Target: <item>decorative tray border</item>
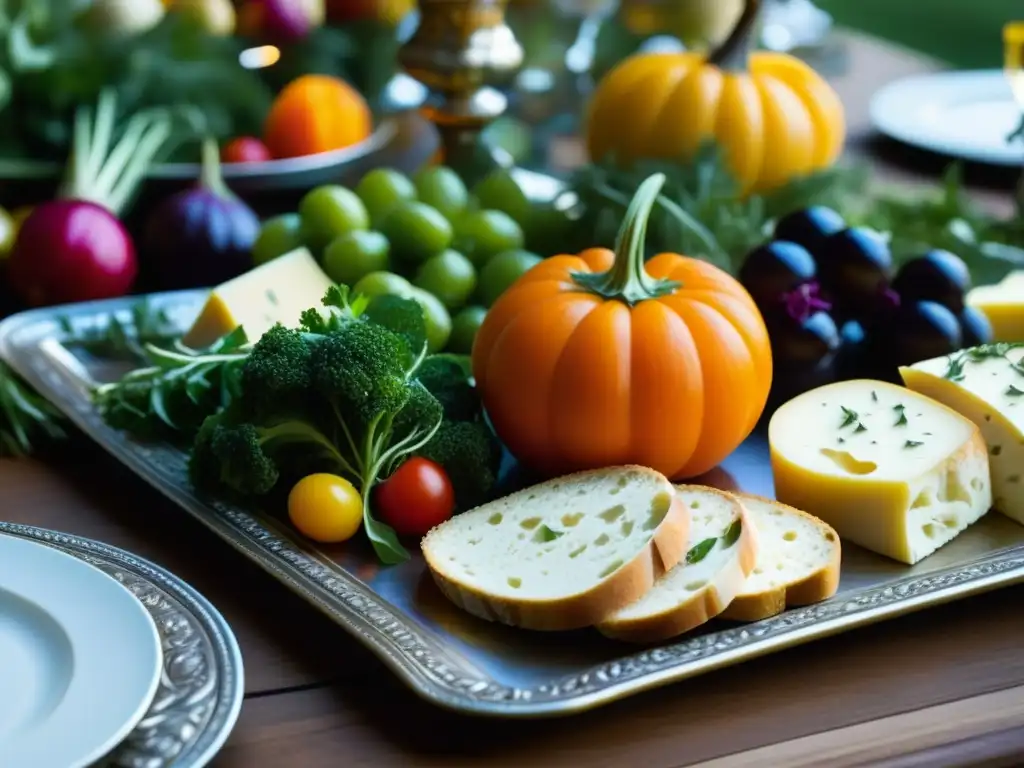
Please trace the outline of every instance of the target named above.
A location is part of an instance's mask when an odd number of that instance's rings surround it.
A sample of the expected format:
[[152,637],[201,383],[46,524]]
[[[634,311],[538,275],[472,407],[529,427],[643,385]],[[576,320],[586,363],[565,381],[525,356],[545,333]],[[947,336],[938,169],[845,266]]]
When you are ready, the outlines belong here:
[[[90,404],[84,368],[61,343],[61,317],[88,325],[113,312],[127,319],[133,299],[128,298],[25,312],[0,323],[0,356],[102,447],[182,508],[356,637],[416,693],[437,705],[467,714],[524,718],[566,715],[597,707],[639,692],[839,632],[1024,580],[1024,546],[1005,548],[970,563],[894,580],[883,585],[844,592],[824,603],[793,610],[757,623],[725,628],[665,646],[644,650],[530,687],[506,686],[478,669],[437,634],[415,622],[369,588],[271,520],[235,506],[198,499],[187,483],[185,456],[169,446],[143,445],[106,426]],[[205,298],[205,290],[154,294],[151,304],[187,321]]]

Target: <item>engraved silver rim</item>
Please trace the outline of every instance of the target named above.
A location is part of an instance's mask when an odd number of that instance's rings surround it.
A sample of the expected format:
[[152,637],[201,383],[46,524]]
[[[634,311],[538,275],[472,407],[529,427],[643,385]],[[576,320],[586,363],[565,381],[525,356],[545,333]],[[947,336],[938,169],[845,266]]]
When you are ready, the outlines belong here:
[[140,601],[155,621],[164,651],[162,680],[145,716],[122,743],[99,763],[112,768],[136,768],[143,765],[170,768],[200,768],[208,764],[223,746],[239,716],[244,694],[244,677],[241,653],[232,631],[220,613],[198,592],[163,568],[123,550],[93,540],[31,526],[0,522],[0,532],[43,543],[98,567],[119,582]]

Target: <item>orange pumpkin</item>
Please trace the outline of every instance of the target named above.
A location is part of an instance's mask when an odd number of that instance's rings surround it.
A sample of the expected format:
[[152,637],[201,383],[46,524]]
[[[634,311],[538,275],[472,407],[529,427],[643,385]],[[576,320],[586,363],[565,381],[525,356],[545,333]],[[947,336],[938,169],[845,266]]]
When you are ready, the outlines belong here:
[[321,153],[354,145],[368,138],[372,131],[372,119],[369,106],[358,91],[340,79],[324,75],[303,75],[292,81],[279,93],[271,107],[264,127],[264,142],[276,159]]
[[843,105],[830,85],[806,64],[790,55],[770,52],[750,53],[750,43],[762,0],[746,0],[744,11],[729,37],[708,55],[693,51],[640,53],[623,60],[601,80],[590,103],[586,124],[587,151],[593,161],[611,160],[627,166],[638,160],[688,161],[706,140],[713,139],[722,148],[744,193],[767,191],[832,165],[842,152],[846,132]]
[[498,435],[520,462],[546,475],[627,463],[647,465],[674,479],[692,478],[715,467],[750,434],[764,408],[773,377],[768,334],[761,316],[746,290],[730,275],[706,262],[666,252],[643,264],[643,247],[649,215],[666,177],[657,173],[641,185],[626,215],[615,251],[594,248],[575,256],[559,255],[540,263],[514,283],[489,310],[475,341],[472,355],[473,371],[482,400]]

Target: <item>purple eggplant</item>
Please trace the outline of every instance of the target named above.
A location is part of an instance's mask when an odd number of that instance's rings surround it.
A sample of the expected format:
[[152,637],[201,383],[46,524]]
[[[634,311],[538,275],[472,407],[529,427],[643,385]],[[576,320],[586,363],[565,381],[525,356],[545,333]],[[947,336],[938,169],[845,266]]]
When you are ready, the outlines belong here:
[[217,144],[209,139],[203,144],[201,177],[195,187],[175,194],[161,203],[148,218],[145,231],[146,258],[160,287],[165,290],[204,287],[219,284],[243,273],[252,267],[251,249],[260,230],[260,222],[253,210],[233,194],[223,181]]

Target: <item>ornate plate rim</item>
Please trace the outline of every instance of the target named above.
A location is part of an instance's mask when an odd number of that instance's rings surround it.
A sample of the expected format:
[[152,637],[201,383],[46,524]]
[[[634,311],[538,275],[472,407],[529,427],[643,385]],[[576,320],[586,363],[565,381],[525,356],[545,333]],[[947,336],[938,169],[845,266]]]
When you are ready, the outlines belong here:
[[[125,318],[135,297],[29,311],[0,322],[0,357],[47,397],[96,442],[151,485],[349,632],[387,665],[414,693],[439,706],[469,715],[521,718],[557,717],[582,712],[640,692],[843,631],[1024,580],[1024,545],[1001,550],[970,563],[902,578],[886,584],[846,593],[822,603],[789,611],[756,624],[732,626],[663,646],[627,652],[620,658],[531,687],[511,687],[491,678],[449,647],[429,629],[409,619],[355,577],[337,568],[328,568],[326,559],[270,520],[231,505],[199,500],[186,485],[184,454],[169,447],[138,444],[102,424],[85,395],[82,375],[73,372],[73,357],[56,341],[62,332],[57,316],[83,321],[115,311]],[[207,292],[200,290],[149,295],[150,304],[173,312],[199,305]],[[53,354],[62,355],[69,366],[55,364]]]
[[[163,645],[171,631],[155,613],[155,608],[137,596],[129,584],[124,584],[124,571],[155,590],[160,597],[172,599],[177,605],[172,607],[194,619],[203,631],[206,647],[216,670],[217,676],[210,713],[195,738],[184,743],[183,750],[161,764],[169,768],[201,768],[209,763],[223,747],[239,717],[244,697],[244,671],[242,655],[235,636],[223,616],[207,599],[188,584],[162,567],[120,548],[87,538],[40,527],[0,521],[0,532],[44,544],[97,567],[123,584],[142,604],[154,619]],[[99,761],[100,766],[130,766],[135,762],[118,762],[118,753],[132,742],[132,737],[143,732],[152,716],[165,713],[161,696],[171,667],[179,663],[180,658],[165,649],[161,681],[156,694],[141,721],[115,749]],[[174,734],[160,734],[161,738],[174,738]]]

